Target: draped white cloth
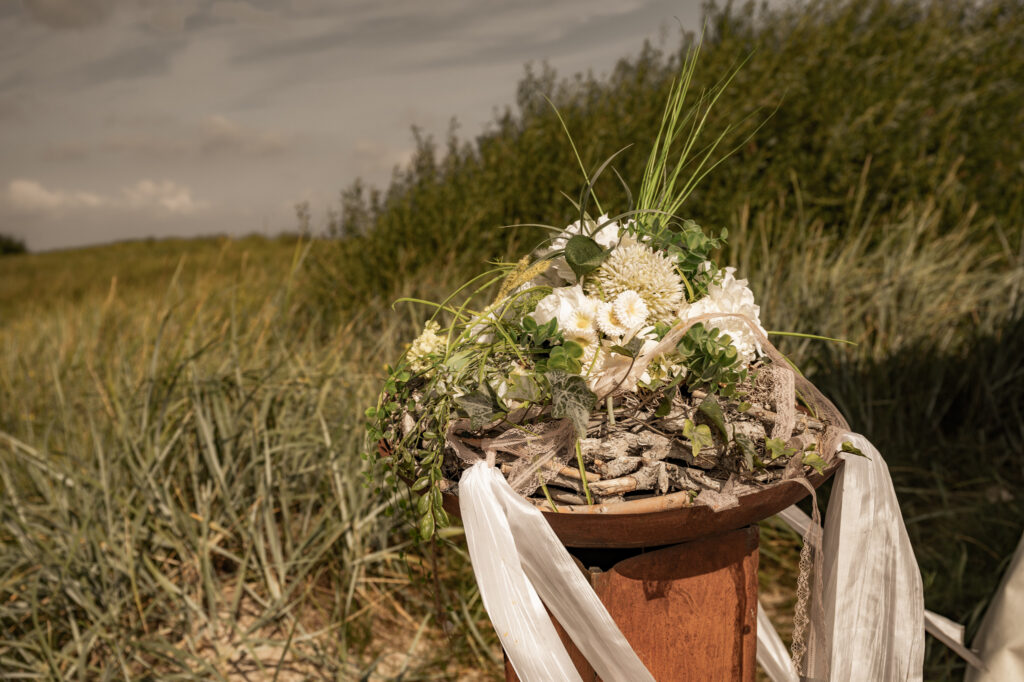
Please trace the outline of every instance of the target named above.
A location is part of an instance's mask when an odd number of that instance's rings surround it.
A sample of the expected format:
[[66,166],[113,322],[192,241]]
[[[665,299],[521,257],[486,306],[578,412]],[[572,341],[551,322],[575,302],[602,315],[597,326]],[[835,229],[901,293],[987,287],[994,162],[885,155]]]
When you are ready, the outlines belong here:
[[[899,509],[887,467],[879,452],[864,437],[849,433],[841,440],[850,441],[868,457],[840,454],[846,461],[836,476],[826,517],[822,548],[824,554],[823,591],[817,598],[825,619],[812,619],[816,632],[810,643],[808,680],[914,682],[922,679],[924,644],[924,607],[921,577]],[[513,666],[523,682],[580,680],[543,606],[547,606],[604,681],[638,682],[653,680],[539,510],[516,494],[497,470],[481,461],[464,471],[459,488],[460,507],[473,566],[484,604]],[[759,611],[758,660],[776,682],[799,679],[781,641],[763,613]]]
[[968,668],[965,677],[965,682],[1002,682],[1008,680],[1024,680],[1024,537],[1023,535],[1006,573],[983,619],[973,644],[979,651],[986,669]]
[[512,490],[498,470],[482,461],[465,470],[459,483],[459,503],[471,559],[483,602],[508,657],[522,682],[581,681],[541,602],[547,606],[600,677],[608,682],[654,682],[653,678],[627,642],[590,585],[540,512]]

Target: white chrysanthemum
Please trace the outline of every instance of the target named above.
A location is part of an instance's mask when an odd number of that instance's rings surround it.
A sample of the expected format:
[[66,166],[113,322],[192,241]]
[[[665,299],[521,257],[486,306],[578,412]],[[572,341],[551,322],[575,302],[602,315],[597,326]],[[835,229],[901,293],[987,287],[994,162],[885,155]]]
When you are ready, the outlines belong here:
[[[610,220],[606,213],[595,220],[586,221],[585,226],[580,220],[569,225],[546,245],[538,249],[534,254],[537,258],[542,258],[558,251],[564,250],[569,240],[573,236],[583,234],[590,236],[605,249],[611,249],[617,244],[624,245],[636,243],[634,239],[626,232],[625,226]],[[576,281],[576,276],[562,255],[551,260],[551,268],[547,271],[547,276],[554,279],[556,283]]]
[[615,316],[625,328],[632,331],[643,325],[649,316],[649,308],[641,296],[635,291],[630,289],[623,292],[617,296],[613,304]]
[[[743,315],[751,320],[762,334],[767,335],[761,323],[759,317],[760,308],[756,303],[752,292],[747,286],[747,280],[737,280],[734,276],[736,269],[728,266],[720,275],[718,281],[709,286],[708,295],[689,305],[684,305],[678,314],[684,322],[701,315],[716,313],[726,313]],[[743,363],[748,364],[763,353],[758,339],[745,320],[737,317],[720,317],[703,322],[706,328],[717,327],[723,334],[728,334]]]
[[597,319],[597,328],[608,337],[621,337],[630,331],[618,320],[615,314],[613,303],[609,302],[603,302],[599,305]]
[[430,356],[444,352],[447,343],[446,338],[442,337],[437,334],[441,326],[436,322],[426,322],[423,332],[411,344],[407,354],[410,369],[417,372],[428,369],[431,365]]
[[606,260],[595,273],[597,280],[592,287],[603,292],[606,297],[613,298],[628,290],[636,292],[648,308],[647,322],[665,321],[672,318],[683,299],[683,284],[671,258],[654,250],[643,244],[632,244],[614,249]]

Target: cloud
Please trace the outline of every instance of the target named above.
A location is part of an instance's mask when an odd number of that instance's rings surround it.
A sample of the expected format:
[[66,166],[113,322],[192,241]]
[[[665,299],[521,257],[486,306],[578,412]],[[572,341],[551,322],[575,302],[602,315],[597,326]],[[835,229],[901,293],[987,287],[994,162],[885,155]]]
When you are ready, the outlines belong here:
[[210,156],[266,156],[278,154],[285,150],[288,142],[286,135],[273,131],[251,128],[220,115],[212,115],[203,120],[200,127],[200,135],[199,148],[202,154]]
[[11,207],[23,213],[54,213],[72,210],[93,210],[102,209],[155,211],[159,213],[183,215],[192,213],[206,207],[205,203],[194,200],[189,189],[168,180],[158,182],[146,179],[141,180],[132,185],[123,187],[118,195],[103,195],[85,191],[51,190],[36,181],[28,179],[17,179],[10,182],[7,189],[7,200]]
[[166,38],[159,41],[152,41],[118,50],[101,59],[82,65],[80,72],[84,79],[84,83],[90,87],[111,81],[159,76],[169,73],[172,58],[187,45],[181,38]]
[[115,0],[22,0],[23,7],[29,16],[36,21],[52,28],[80,28],[101,23],[112,13],[116,4]]
[[105,138],[57,140],[47,144],[42,157],[49,161],[82,161],[119,155],[152,161],[156,159],[213,159],[226,160],[263,158],[285,154],[296,139],[296,135],[283,131],[246,125],[222,115],[211,115],[184,125],[172,119],[133,122],[114,118],[109,125],[117,130]]

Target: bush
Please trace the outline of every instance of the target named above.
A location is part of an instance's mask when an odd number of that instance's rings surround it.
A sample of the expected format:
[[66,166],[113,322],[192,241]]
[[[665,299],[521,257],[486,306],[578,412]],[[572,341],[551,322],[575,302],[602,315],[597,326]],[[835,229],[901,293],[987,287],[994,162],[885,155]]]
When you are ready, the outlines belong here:
[[26,253],[27,251],[24,241],[18,238],[4,234],[0,234],[0,256]]

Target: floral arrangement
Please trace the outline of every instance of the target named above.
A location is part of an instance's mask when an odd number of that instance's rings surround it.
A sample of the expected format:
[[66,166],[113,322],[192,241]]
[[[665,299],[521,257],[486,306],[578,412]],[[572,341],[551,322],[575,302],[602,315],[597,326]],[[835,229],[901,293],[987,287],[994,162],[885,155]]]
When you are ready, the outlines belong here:
[[[593,503],[612,505],[642,496],[685,494],[693,504],[729,507],[744,490],[824,468],[827,433],[833,425],[829,412],[816,409],[814,390],[801,385],[806,409],[797,410],[797,378],[768,341],[754,294],[733,267],[720,267],[713,258],[728,236],[724,228],[713,235],[678,213],[694,186],[710,169],[716,141],[690,163],[695,141],[716,95],[713,91],[688,111],[683,105],[694,66],[690,59],[672,92],[634,204],[614,216],[602,211],[593,184],[613,159],[588,176],[578,203],[579,219],[564,228],[545,226],[550,238],[517,263],[500,265],[465,284],[440,304],[390,372],[377,404],[367,411],[370,442],[380,445],[382,479],[394,484],[404,480],[419,497],[415,506],[421,538],[447,523],[441,493],[455,491],[460,471],[479,458],[493,459],[516,490],[544,509]],[[474,306],[485,295],[489,303]]]

